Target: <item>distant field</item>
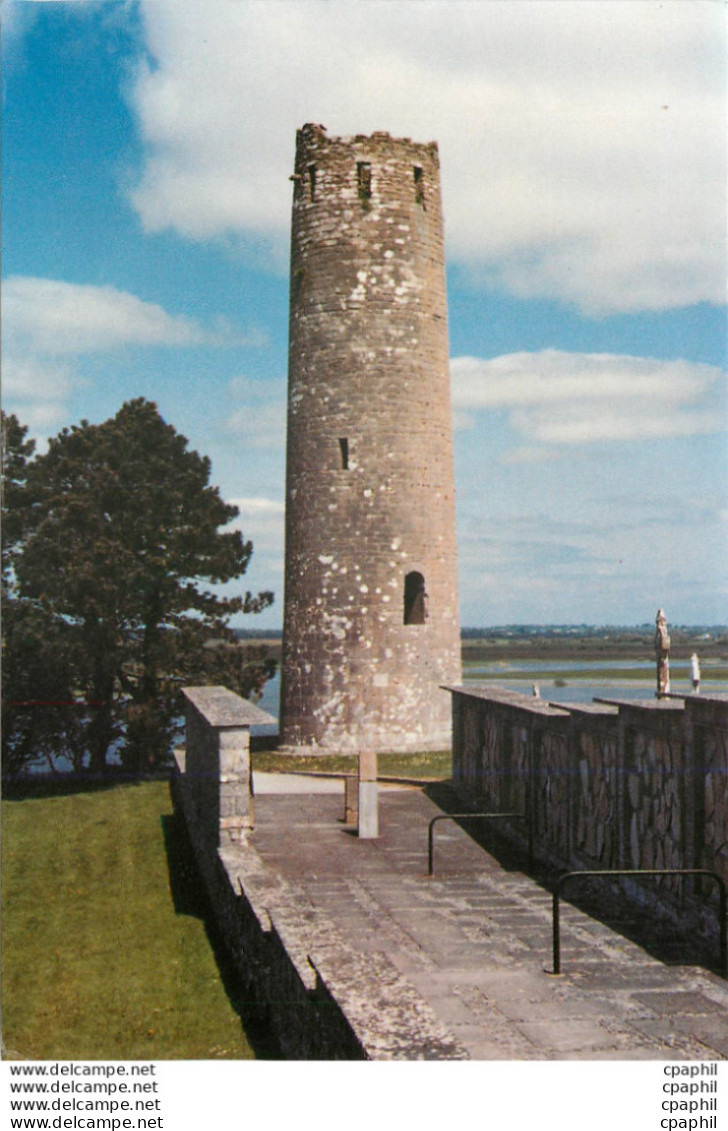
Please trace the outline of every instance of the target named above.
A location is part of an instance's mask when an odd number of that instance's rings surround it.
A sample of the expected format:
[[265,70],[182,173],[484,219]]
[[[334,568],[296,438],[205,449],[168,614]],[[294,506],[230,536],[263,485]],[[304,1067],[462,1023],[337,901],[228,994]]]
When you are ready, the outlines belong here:
[[[532,641],[466,640],[462,642],[462,656],[464,664],[478,661],[525,660],[535,663],[541,660],[562,660],[571,663],[581,661],[593,663],[602,660],[614,660],[654,662],[655,656],[652,642],[580,639],[573,642],[554,638],[550,639],[536,639]],[[724,640],[674,642],[671,651],[671,663],[688,662],[693,652],[698,654],[702,663],[709,661],[722,663],[728,667],[728,643]]]
[[[506,659],[523,660],[552,659],[596,661],[600,659],[611,660],[654,660],[653,630],[633,631],[605,631],[601,633],[590,631],[567,635],[545,629],[542,635],[537,632],[517,632],[510,636],[498,635],[497,630],[488,630],[481,636],[471,636],[472,630],[466,630],[462,640],[463,663]],[[724,670],[728,669],[728,636],[722,628],[716,628],[707,633],[699,631],[671,630],[673,663],[688,660],[693,652],[697,652],[702,661],[716,661],[724,663]],[[267,647],[272,658],[280,659],[282,642],[280,634],[271,633],[240,640],[241,646],[250,643]]]
[[[579,680],[585,680],[591,683],[643,681],[652,677],[649,670],[632,666],[619,667],[611,666],[600,667],[597,660],[592,662],[588,668],[580,669],[572,664],[561,669],[557,667],[539,668],[537,657],[530,656],[528,670],[522,677],[527,680],[546,681],[564,680],[568,682]],[[728,681],[728,663],[724,663],[719,660],[712,662],[703,659],[701,665],[701,677],[703,681]],[[671,662],[671,673],[673,680],[680,679],[686,682],[690,682],[690,666],[688,662]],[[463,669],[465,674],[482,667],[484,663],[494,659],[490,656],[486,662],[482,658],[474,659],[466,655],[463,660]],[[490,674],[483,679],[517,679],[520,673],[505,666],[504,660],[504,668],[497,673]]]
[[2,803],[2,998],[4,1059],[251,1059],[254,1054],[238,1013],[226,991],[202,917],[204,907],[185,843],[174,825],[167,782],[150,782],[101,790]]

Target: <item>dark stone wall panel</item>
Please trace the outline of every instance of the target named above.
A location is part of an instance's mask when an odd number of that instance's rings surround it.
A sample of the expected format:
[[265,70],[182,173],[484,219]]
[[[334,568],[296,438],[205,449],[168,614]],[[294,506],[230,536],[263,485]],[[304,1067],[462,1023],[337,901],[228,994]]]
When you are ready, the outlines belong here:
[[[633,701],[619,700],[585,705],[551,706],[540,700],[493,688],[452,688],[453,697],[453,783],[464,800],[478,808],[522,811],[532,818],[537,851],[554,867],[616,869],[709,869],[728,882],[728,696],[693,696],[683,699]],[[658,899],[702,930],[715,931],[719,889],[713,881],[672,877],[650,878],[633,882],[630,891],[644,903]]]

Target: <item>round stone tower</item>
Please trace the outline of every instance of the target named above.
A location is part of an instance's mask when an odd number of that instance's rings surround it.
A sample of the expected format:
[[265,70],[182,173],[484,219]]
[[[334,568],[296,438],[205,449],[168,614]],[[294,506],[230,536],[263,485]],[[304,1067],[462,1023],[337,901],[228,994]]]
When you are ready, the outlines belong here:
[[285,591],[280,740],[288,748],[397,751],[444,748],[450,741],[450,696],[440,685],[461,682],[443,227],[437,145],[392,138],[386,133],[344,138],[328,137],[324,127],[308,124],[298,131],[293,183],[287,461]]

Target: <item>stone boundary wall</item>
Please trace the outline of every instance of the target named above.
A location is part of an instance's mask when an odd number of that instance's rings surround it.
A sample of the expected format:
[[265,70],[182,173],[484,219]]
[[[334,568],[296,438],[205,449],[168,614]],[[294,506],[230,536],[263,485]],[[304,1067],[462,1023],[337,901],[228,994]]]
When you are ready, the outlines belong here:
[[[246,997],[270,1025],[287,1060],[468,1060],[467,1053],[416,990],[383,955],[364,955],[348,946],[333,923],[313,907],[303,891],[268,868],[255,849],[251,820],[240,834],[214,842],[210,797],[217,745],[213,718],[229,722],[234,695],[228,691],[223,714],[196,694],[194,709],[188,716],[187,748],[176,750],[171,789],[176,817],[183,821],[218,928]],[[200,766],[207,767],[207,776],[200,775]],[[227,786],[221,775],[218,788]]]
[[[493,811],[521,811],[533,825],[536,850],[550,864],[564,870],[571,868],[625,869],[704,868],[715,872],[728,883],[728,696],[693,696],[639,701],[605,700],[583,705],[552,705],[543,700],[492,687],[450,687],[453,698],[453,784],[467,803]],[[633,885],[647,900],[656,898],[712,933],[717,929],[718,886],[711,881],[666,878]]]

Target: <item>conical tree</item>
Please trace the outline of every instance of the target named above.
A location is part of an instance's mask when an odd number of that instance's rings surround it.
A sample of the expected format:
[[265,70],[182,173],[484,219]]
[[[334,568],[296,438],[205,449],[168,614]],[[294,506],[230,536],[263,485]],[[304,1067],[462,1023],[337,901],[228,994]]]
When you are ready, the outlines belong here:
[[[113,418],[97,426],[83,421],[50,441],[48,451],[29,464],[22,499],[24,540],[14,566],[20,595],[33,602],[64,628],[73,650],[78,687],[87,701],[86,743],[91,771],[103,772],[110,747],[123,731],[122,761],[131,770],[155,768],[168,753],[172,720],[179,709],[177,692],[193,670],[198,678],[221,658],[208,651],[211,637],[224,638],[231,614],[261,611],[273,601],[271,592],[225,597],[204,586],[228,582],[245,574],[253,548],[238,531],[226,529],[238,513],[210,483],[210,461],[188,447],[188,440],[162,419],[154,403],[138,398],[123,405]],[[230,650],[227,682],[242,692],[254,690],[271,670],[264,665],[243,677],[239,655]]]

